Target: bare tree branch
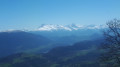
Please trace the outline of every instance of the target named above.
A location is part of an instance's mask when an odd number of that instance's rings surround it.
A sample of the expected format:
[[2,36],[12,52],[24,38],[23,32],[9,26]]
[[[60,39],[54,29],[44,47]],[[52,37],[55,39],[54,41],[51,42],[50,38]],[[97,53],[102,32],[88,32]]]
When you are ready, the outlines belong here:
[[105,62],[109,62],[115,64],[116,65],[120,65],[120,20],[115,19],[113,20],[112,20],[106,23],[106,24],[108,27],[108,29],[106,29],[103,31],[103,35],[104,35],[106,41],[101,45],[103,46],[101,46],[104,51],[105,51],[101,56],[101,60]]

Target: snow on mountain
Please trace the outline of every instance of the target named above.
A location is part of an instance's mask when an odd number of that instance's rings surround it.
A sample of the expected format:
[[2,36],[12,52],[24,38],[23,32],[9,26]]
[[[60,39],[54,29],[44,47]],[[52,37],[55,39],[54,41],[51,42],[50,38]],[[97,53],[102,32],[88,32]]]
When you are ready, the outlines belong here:
[[0,34],[2,32],[12,33],[13,32],[28,32],[30,30],[17,30],[13,29],[10,29],[6,30],[0,30]]
[[75,24],[67,25],[61,25],[47,24],[43,24],[36,30],[39,31],[47,31],[60,30],[68,30],[69,31],[83,29],[102,29],[106,27],[103,25],[79,25]]
[[85,29],[83,30],[88,29],[102,29],[107,27],[104,25],[82,25],[74,24],[66,25],[62,25],[48,24],[42,24],[39,28],[31,30],[26,29],[20,30],[11,29],[7,30],[0,31],[1,32],[9,32],[10,34],[10,32],[23,31],[27,32],[30,31],[54,31],[57,30],[55,31],[60,30],[72,31],[75,30],[81,30]]

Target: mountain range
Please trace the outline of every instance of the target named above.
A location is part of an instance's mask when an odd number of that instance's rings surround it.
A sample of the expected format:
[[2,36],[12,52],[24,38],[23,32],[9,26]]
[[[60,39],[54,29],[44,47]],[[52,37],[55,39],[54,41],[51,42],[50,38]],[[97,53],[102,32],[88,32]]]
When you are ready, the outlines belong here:
[[[0,53],[2,53],[2,55],[0,55],[1,56],[7,56],[11,54],[22,52],[47,52],[51,49],[59,46],[64,46],[73,45],[74,43],[86,40],[94,40],[100,38],[102,38],[102,35],[100,30],[103,29],[103,26],[99,26],[91,25],[85,27],[73,24],[71,25],[64,26],[58,25],[42,25],[37,29],[39,30],[33,31],[28,31],[12,30],[8,31],[0,32]],[[49,30],[46,29],[48,28]]]
[[64,30],[71,31],[75,30],[88,29],[100,29],[107,28],[103,25],[81,25],[75,24],[65,25],[61,25],[47,24],[43,24],[37,29],[35,30],[40,31],[49,31],[60,30]]
[[31,31],[27,31],[34,34],[35,34],[44,36],[56,42],[63,42],[67,44],[73,44],[79,41],[90,40],[91,39],[95,39],[101,37],[102,37],[102,30],[107,27],[103,26],[105,25],[85,25],[87,26],[83,25],[72,24],[70,25],[61,25],[47,24],[42,24],[40,27],[35,30]]
[[[98,29],[98,27],[93,25],[90,25],[86,27],[81,27],[73,24],[71,25],[64,26],[56,25],[43,25],[36,30],[28,31],[13,30],[9,31],[0,32],[0,67],[42,67],[40,66],[45,67],[100,67],[100,63],[98,63],[97,59],[98,59],[100,52],[101,51],[97,50],[98,46],[100,46],[101,42],[103,41],[103,37],[101,31],[103,28],[101,25]],[[49,29],[49,26],[50,27],[52,28]],[[45,30],[48,28],[49,30]],[[68,29],[69,27],[69,31]],[[44,30],[41,30],[42,29]]]
[[[91,25],[93,24],[89,25],[85,25],[73,24],[64,25],[54,24],[41,24],[38,28],[34,29],[35,28],[31,29],[26,28],[28,29],[22,29],[22,31],[28,31],[26,32],[31,31],[53,31],[64,30],[68,31],[81,30],[94,29],[98,30],[96,29],[103,29],[108,27],[104,25]],[[8,32],[17,31],[14,29],[10,29],[6,30],[1,30],[0,32]]]

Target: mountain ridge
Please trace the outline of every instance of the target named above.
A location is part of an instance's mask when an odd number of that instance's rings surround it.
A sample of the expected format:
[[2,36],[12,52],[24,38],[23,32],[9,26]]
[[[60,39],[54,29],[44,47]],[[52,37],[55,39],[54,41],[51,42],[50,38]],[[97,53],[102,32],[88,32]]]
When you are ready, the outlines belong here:
[[103,25],[82,25],[74,24],[66,25],[62,25],[48,24],[43,24],[37,29],[35,30],[38,31],[49,31],[60,30],[64,30],[71,31],[75,30],[88,29],[102,29],[107,27]]
[[96,25],[92,24],[90,25],[86,25],[72,24],[65,25],[53,24],[41,24],[39,27],[34,29],[35,28],[31,29],[26,28],[28,29],[23,29],[19,30],[15,29],[1,30],[0,31],[1,32],[8,32],[21,31],[27,32],[34,31],[60,31],[58,30],[67,31],[71,31],[84,30],[95,30],[93,29],[97,30],[107,28],[107,26],[103,25]]
[[14,53],[23,52],[30,51],[32,49],[38,49],[36,48],[44,46],[48,45],[49,42],[51,42],[51,40],[45,37],[40,35],[36,35],[31,33],[21,31],[17,31],[15,32],[4,32],[0,33],[0,54],[1,52],[2,56],[6,56]]

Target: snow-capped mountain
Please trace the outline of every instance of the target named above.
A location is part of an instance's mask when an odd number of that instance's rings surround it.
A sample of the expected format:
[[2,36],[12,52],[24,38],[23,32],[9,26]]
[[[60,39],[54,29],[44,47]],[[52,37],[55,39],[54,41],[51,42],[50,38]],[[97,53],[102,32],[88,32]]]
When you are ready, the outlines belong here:
[[40,31],[48,31],[61,30],[66,30],[70,31],[74,30],[87,29],[102,29],[106,27],[103,25],[79,25],[75,24],[67,25],[61,25],[47,24],[43,24],[37,29],[35,30]]
[[13,29],[3,30],[4,31],[0,30],[0,32],[10,32],[23,31],[27,32],[32,31],[53,31],[64,30],[68,31],[81,30],[94,29],[103,29],[107,27],[104,25],[82,25],[74,24],[66,25],[62,25],[48,24],[41,24],[41,26],[36,29],[28,30],[30,29],[17,30]]

